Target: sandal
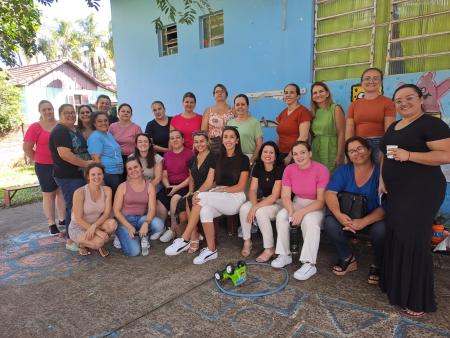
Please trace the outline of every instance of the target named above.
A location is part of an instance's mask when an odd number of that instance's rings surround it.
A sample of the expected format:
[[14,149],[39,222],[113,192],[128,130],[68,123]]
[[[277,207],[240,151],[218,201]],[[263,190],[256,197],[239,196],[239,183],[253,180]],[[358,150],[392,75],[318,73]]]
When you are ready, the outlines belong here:
[[109,254],[108,249],[107,251],[104,247],[100,247],[102,248],[98,249],[99,253],[102,257],[107,257]]
[[191,240],[190,243],[189,250],[188,248],[188,253],[191,254],[197,252],[199,248],[199,240]]
[[91,253],[88,248],[84,247],[79,247],[79,254],[82,256],[87,256],[91,254]]
[[241,255],[244,257],[248,257],[251,253],[252,248],[252,244],[251,240],[244,240],[244,242],[243,247],[241,251]]
[[376,285],[379,283],[380,277],[380,269],[377,267],[373,265],[371,265],[369,269],[368,282],[368,283],[372,285]]
[[274,249],[272,248],[268,249],[264,249],[264,251],[255,259],[257,263],[258,262],[263,263],[267,262],[272,259],[272,258],[275,254]]
[[405,309],[402,309],[403,314],[404,314],[409,317],[413,318],[417,318],[421,317],[426,313],[424,312],[416,312],[411,310],[407,308],[403,308]]
[[347,259],[343,260],[339,260],[337,264],[333,267],[333,272],[335,275],[342,276],[346,274],[348,272],[356,271],[357,269],[357,264],[356,259],[353,254]]

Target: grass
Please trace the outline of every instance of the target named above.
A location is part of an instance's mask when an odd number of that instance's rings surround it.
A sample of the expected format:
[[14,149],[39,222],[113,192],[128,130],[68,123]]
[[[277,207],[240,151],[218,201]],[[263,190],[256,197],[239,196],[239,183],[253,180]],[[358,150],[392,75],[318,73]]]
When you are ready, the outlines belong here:
[[[23,166],[21,167],[9,168],[0,172],[0,208],[5,208],[4,200],[3,195],[4,188],[14,186],[21,186],[35,183],[38,181],[34,171],[34,166]],[[12,206],[17,206],[25,204],[31,203],[42,200],[41,192],[39,187],[17,191],[12,201]]]

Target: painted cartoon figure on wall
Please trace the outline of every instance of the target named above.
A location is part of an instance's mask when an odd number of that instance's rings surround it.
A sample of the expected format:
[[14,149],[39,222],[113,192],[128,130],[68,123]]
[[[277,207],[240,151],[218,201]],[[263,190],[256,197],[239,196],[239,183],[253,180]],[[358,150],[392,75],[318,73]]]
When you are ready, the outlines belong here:
[[427,72],[420,77],[417,82],[417,86],[422,90],[424,99],[423,104],[423,108],[427,114],[431,114],[437,117],[441,118],[443,114],[443,111],[441,103],[441,98],[447,94],[450,90],[450,78],[447,78],[438,84],[435,80],[436,72]]

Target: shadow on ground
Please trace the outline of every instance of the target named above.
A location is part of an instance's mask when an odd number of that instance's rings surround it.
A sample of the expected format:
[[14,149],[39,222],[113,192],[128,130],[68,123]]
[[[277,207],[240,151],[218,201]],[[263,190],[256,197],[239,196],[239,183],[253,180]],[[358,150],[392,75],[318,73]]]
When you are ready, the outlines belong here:
[[[300,282],[290,278],[288,286],[281,292],[274,295],[252,299],[231,297],[218,291],[212,278],[214,272],[224,267],[226,263],[239,261],[241,240],[220,234],[219,258],[202,266],[193,266],[193,256],[186,253],[176,257],[166,257],[163,252],[166,245],[153,241],[149,257],[126,258],[112,247],[110,257],[103,259],[96,252],[87,258],[65,250],[63,240],[48,236],[39,203],[0,211],[0,299],[1,337],[199,337],[388,337],[450,337],[450,257],[435,257],[439,268],[434,269],[439,310],[416,321],[401,316],[398,308],[389,305],[385,295],[375,286],[366,283],[371,248],[363,241],[355,246],[359,267],[358,271],[340,278],[333,275],[329,269],[334,259],[332,246],[323,239],[319,252],[318,274],[306,282]],[[238,291],[255,292],[275,287],[283,281],[283,274],[268,267],[250,266],[250,281]],[[261,240],[258,236],[253,247],[261,249]],[[291,276],[298,266],[295,262],[288,270]],[[250,261],[259,253],[255,249]]]

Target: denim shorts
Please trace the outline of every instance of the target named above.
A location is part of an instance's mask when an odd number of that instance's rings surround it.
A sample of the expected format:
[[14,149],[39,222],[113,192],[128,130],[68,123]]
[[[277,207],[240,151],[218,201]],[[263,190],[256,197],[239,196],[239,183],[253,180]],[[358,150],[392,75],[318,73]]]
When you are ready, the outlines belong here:
[[42,192],[54,192],[58,187],[58,186],[55,181],[53,175],[53,164],[43,164],[35,163],[35,170],[41,189]]

